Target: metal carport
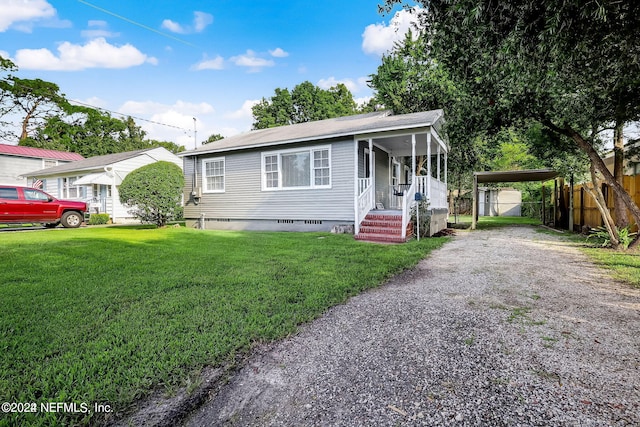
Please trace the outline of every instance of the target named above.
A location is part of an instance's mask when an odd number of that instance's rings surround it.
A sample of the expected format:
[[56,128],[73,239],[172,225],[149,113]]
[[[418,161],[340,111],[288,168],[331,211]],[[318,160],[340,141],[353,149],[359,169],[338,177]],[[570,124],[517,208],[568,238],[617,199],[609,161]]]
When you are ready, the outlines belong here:
[[542,182],[553,179],[559,175],[559,172],[549,169],[537,169],[533,170],[498,171],[494,172],[474,172],[473,195],[472,229],[476,229],[478,217],[478,183],[518,182],[542,181]]

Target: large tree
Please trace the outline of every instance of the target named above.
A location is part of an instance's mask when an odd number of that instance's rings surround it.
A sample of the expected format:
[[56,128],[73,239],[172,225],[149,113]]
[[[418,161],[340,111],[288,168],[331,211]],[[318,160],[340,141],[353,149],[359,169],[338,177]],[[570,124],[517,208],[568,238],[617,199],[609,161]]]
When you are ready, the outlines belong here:
[[291,92],[287,89],[277,88],[274,95],[268,99],[264,98],[252,108],[254,118],[253,129],[260,129],[326,119],[354,114],[358,112],[356,104],[350,91],[341,83],[328,89],[323,89],[306,81],[295,86]]
[[464,86],[453,82],[446,69],[429,55],[428,40],[423,36],[415,38],[413,32],[409,31],[401,42],[396,43],[391,52],[383,56],[382,61],[375,74],[371,75],[370,85],[375,91],[375,101],[398,114],[441,109],[445,110],[446,130],[452,148],[448,157],[448,176],[453,188],[460,190],[471,178],[471,172],[475,169],[482,168],[481,161],[482,147],[477,141],[483,138],[482,125],[478,125],[471,119],[481,117],[468,113],[474,108],[466,95]]
[[47,119],[60,115],[69,104],[64,95],[57,84],[39,79],[23,79],[12,76],[7,79],[0,81],[0,89],[3,93],[3,101],[9,109],[8,112],[19,114],[21,118],[19,140],[22,141],[33,135],[37,129],[45,123]]
[[61,114],[49,117],[42,126],[37,129],[34,136],[20,141],[20,145],[34,147],[75,152],[87,157],[103,155],[149,148],[154,147],[163,147],[174,153],[183,151],[184,147],[171,142],[151,140],[146,139],[146,132],[141,129],[130,116],[124,119],[113,117],[107,112],[84,106],[74,106],[68,105]]
[[[0,119],[12,115],[20,117],[20,128],[18,140],[22,141],[33,135],[38,127],[42,126],[49,118],[59,115],[69,104],[64,94],[60,93],[60,89],[57,84],[37,79],[22,79],[8,74],[0,78]],[[16,65],[10,60],[0,56],[0,72],[12,72],[17,71]],[[0,135],[3,139],[11,139],[16,136],[10,129],[9,123],[2,120],[3,129]]]
[[[640,119],[640,24],[640,2],[625,0],[586,1],[582,0],[525,0],[520,2],[487,0],[422,0],[421,25],[428,37],[430,53],[450,72],[454,81],[464,83],[478,107],[476,114],[486,116],[489,129],[496,129],[534,119],[556,134],[570,139],[588,158],[593,168],[611,188],[619,200],[630,212],[635,222],[640,224],[640,209],[613,174],[607,169],[599,153],[599,137],[606,128],[616,129],[617,152],[621,153],[621,130],[625,124]],[[387,0],[388,7],[400,1]]]

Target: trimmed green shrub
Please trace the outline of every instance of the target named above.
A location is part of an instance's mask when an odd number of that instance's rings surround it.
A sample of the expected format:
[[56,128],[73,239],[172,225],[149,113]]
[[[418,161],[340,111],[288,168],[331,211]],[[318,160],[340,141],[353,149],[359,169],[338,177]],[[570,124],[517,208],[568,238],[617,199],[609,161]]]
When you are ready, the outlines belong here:
[[109,222],[110,218],[109,214],[103,213],[102,214],[98,213],[99,214],[91,214],[89,218],[88,224],[91,225],[99,225],[106,224]]
[[134,170],[126,176],[119,188],[120,202],[131,208],[130,212],[140,219],[144,223],[152,223],[160,227],[165,226],[168,221],[178,218],[182,212],[181,202],[184,180],[182,169],[174,163],[163,161],[159,161]]

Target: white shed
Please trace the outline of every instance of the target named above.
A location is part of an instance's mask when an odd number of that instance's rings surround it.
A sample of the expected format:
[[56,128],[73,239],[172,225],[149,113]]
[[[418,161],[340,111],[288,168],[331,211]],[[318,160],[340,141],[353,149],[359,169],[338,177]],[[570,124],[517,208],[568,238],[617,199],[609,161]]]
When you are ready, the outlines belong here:
[[496,188],[480,187],[478,190],[478,212],[479,216],[510,216],[517,217],[521,216],[521,211],[522,195],[520,191],[512,188]]

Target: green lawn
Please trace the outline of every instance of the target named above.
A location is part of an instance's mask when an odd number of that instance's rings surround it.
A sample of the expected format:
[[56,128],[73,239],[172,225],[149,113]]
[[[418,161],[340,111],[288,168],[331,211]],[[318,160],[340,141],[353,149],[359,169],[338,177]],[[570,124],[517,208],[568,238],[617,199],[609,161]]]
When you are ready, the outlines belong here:
[[[0,234],[0,396],[7,402],[47,402],[106,403],[120,414],[130,411],[133,403],[159,388],[170,392],[196,380],[202,366],[221,364],[258,343],[281,338],[295,331],[297,325],[317,317],[327,309],[413,265],[447,240],[432,238],[401,245],[381,245],[356,242],[352,236],[317,233],[264,233],[200,231],[182,228],[151,229],[135,228],[88,228]],[[104,416],[66,413],[0,415],[0,425],[50,425],[97,424],[105,421]]]
[[[477,225],[477,229],[485,229],[513,225],[540,225],[541,221],[537,219],[525,217],[514,217],[492,216],[480,216]],[[458,222],[455,228],[470,228],[472,221],[472,215],[458,215]],[[453,221],[455,216],[451,215],[449,221]]]
[[596,264],[607,269],[611,270],[613,277],[634,287],[640,289],[640,253],[637,249],[624,251],[616,251],[609,249],[589,246],[584,244],[582,249]]

